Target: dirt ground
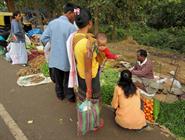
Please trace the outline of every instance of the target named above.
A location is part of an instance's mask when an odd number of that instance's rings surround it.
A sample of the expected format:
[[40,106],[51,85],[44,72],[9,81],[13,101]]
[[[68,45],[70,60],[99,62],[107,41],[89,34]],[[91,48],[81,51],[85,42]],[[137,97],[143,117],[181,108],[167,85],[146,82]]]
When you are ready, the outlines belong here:
[[110,43],[109,46],[113,52],[119,54],[123,56],[119,59],[132,63],[130,64],[134,64],[136,60],[136,51],[141,48],[146,49],[149,54],[149,57],[152,61],[154,65],[154,69],[155,73],[157,73],[156,75],[160,76],[162,75],[169,76],[170,71],[176,71],[177,68],[176,78],[175,76],[175,78],[183,84],[185,85],[185,56],[174,52],[170,51],[163,50],[151,47],[140,45],[134,40],[131,38],[127,38],[127,39],[120,42],[114,43]]

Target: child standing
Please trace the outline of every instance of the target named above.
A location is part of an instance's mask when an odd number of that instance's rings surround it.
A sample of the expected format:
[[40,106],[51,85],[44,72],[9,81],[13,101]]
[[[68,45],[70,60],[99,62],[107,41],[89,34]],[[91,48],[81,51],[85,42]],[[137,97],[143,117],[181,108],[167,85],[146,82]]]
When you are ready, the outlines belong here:
[[141,129],[146,126],[146,122],[144,113],[141,109],[141,103],[140,94],[136,87],[132,81],[132,75],[130,71],[128,70],[124,70],[121,72],[120,79],[116,87],[115,88],[113,98],[111,103],[113,108],[116,109],[116,115],[115,120],[117,124],[124,128],[131,129]]

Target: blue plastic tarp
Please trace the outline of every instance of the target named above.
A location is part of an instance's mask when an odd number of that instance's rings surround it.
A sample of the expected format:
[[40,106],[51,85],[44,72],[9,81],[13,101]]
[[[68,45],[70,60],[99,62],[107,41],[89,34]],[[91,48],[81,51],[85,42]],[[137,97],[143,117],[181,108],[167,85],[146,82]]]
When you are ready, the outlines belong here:
[[29,31],[28,31],[27,35],[29,36],[27,37],[31,37],[35,34],[42,34],[43,32],[43,31],[37,28],[36,28],[34,29],[33,29]]

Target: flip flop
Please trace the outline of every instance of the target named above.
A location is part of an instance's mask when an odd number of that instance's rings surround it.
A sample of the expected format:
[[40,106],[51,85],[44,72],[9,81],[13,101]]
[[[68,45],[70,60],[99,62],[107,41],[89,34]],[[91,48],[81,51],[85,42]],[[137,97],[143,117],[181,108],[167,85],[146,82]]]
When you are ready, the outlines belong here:
[[95,132],[96,132],[100,129],[104,127],[104,120],[102,119],[100,119],[100,123],[99,127],[96,127],[92,130]]

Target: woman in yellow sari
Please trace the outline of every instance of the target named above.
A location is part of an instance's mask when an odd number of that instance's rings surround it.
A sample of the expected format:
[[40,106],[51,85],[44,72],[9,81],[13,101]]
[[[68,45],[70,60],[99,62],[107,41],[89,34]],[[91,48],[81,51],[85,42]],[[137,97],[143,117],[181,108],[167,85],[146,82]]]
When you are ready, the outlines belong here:
[[[94,45],[95,43],[95,39],[93,39],[92,35],[89,34],[89,31],[92,27],[93,26],[91,14],[90,14],[89,10],[85,9],[80,9],[80,10],[77,14],[76,19],[75,17],[75,22],[79,29],[73,36],[73,40],[72,45],[73,43],[73,48],[76,64],[77,73],[78,77],[78,84],[77,101],[84,102],[82,101],[89,100],[93,101],[92,100],[97,99],[99,103],[100,95],[100,82],[98,70],[99,68],[99,64],[97,60],[96,59],[97,55],[96,48]],[[99,128],[103,126],[103,121],[102,118],[97,128]],[[95,127],[94,130],[98,130]]]
[[91,29],[93,25],[92,22],[92,18],[90,12],[86,9],[81,9],[80,12],[80,14],[76,16],[75,22],[79,29],[74,35],[73,40],[73,48],[76,61],[77,73],[78,74],[79,90],[81,90],[80,95],[79,95],[82,100],[86,98],[89,99],[93,98],[94,99],[99,98],[100,96],[100,85],[99,76],[98,72],[99,64],[96,59],[97,54],[95,50],[93,45],[95,40],[88,34],[89,30]]

